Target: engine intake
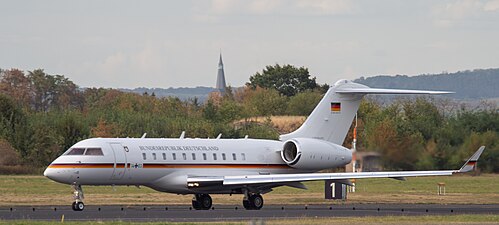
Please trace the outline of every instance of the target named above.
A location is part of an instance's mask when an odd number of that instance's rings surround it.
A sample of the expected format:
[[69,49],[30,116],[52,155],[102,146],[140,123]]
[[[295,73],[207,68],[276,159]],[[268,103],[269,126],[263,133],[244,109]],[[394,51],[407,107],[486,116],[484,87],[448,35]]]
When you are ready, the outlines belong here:
[[289,141],[285,143],[283,149],[282,154],[281,154],[284,161],[289,165],[294,165],[299,159],[301,155],[301,151],[299,154],[298,149],[298,148],[295,142],[291,141]]

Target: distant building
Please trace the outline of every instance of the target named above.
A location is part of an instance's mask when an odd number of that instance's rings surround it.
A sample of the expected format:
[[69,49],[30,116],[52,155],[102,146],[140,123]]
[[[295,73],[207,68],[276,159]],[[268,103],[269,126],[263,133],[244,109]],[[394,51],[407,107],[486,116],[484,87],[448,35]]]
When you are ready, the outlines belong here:
[[221,52],[220,55],[218,67],[217,79],[216,84],[216,88],[221,94],[225,93],[226,89],[226,84],[224,70],[222,58]]

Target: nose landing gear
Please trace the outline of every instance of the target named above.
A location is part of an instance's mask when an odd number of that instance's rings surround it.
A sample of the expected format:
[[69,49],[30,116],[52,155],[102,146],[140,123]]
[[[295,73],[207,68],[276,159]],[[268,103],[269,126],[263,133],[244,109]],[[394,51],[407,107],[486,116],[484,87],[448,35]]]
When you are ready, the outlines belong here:
[[73,189],[74,199],[75,200],[72,204],[72,209],[75,211],[84,211],[82,210],[86,207],[85,206],[83,202],[84,197],[83,192],[81,185],[75,183],[71,185]]

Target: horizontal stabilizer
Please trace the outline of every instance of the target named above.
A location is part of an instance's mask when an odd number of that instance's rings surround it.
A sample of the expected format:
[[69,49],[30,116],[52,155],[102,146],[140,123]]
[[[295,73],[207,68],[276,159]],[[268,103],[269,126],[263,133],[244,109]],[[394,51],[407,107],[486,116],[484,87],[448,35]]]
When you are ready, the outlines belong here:
[[367,88],[343,88],[336,90],[336,93],[345,94],[451,94],[455,92],[439,91],[417,90],[392,89],[390,89],[370,88],[366,87]]

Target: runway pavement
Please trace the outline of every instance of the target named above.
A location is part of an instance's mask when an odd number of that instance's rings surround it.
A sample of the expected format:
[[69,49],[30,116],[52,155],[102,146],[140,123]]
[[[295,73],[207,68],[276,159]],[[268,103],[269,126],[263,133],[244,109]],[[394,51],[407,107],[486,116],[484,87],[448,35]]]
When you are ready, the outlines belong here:
[[251,220],[262,219],[317,217],[350,217],[373,216],[401,216],[444,215],[469,214],[499,214],[499,205],[444,205],[422,204],[360,204],[356,205],[348,204],[343,205],[267,205],[260,210],[245,210],[242,206],[216,205],[210,210],[192,210],[189,205],[173,206],[160,206],[156,205],[140,206],[136,205],[132,206],[96,206],[88,205],[83,212],[76,212],[72,210],[70,206],[37,206],[33,207],[25,206],[0,207],[0,220],[60,220],[64,214],[65,221],[108,220],[131,221],[177,221],[175,222],[191,221]]

